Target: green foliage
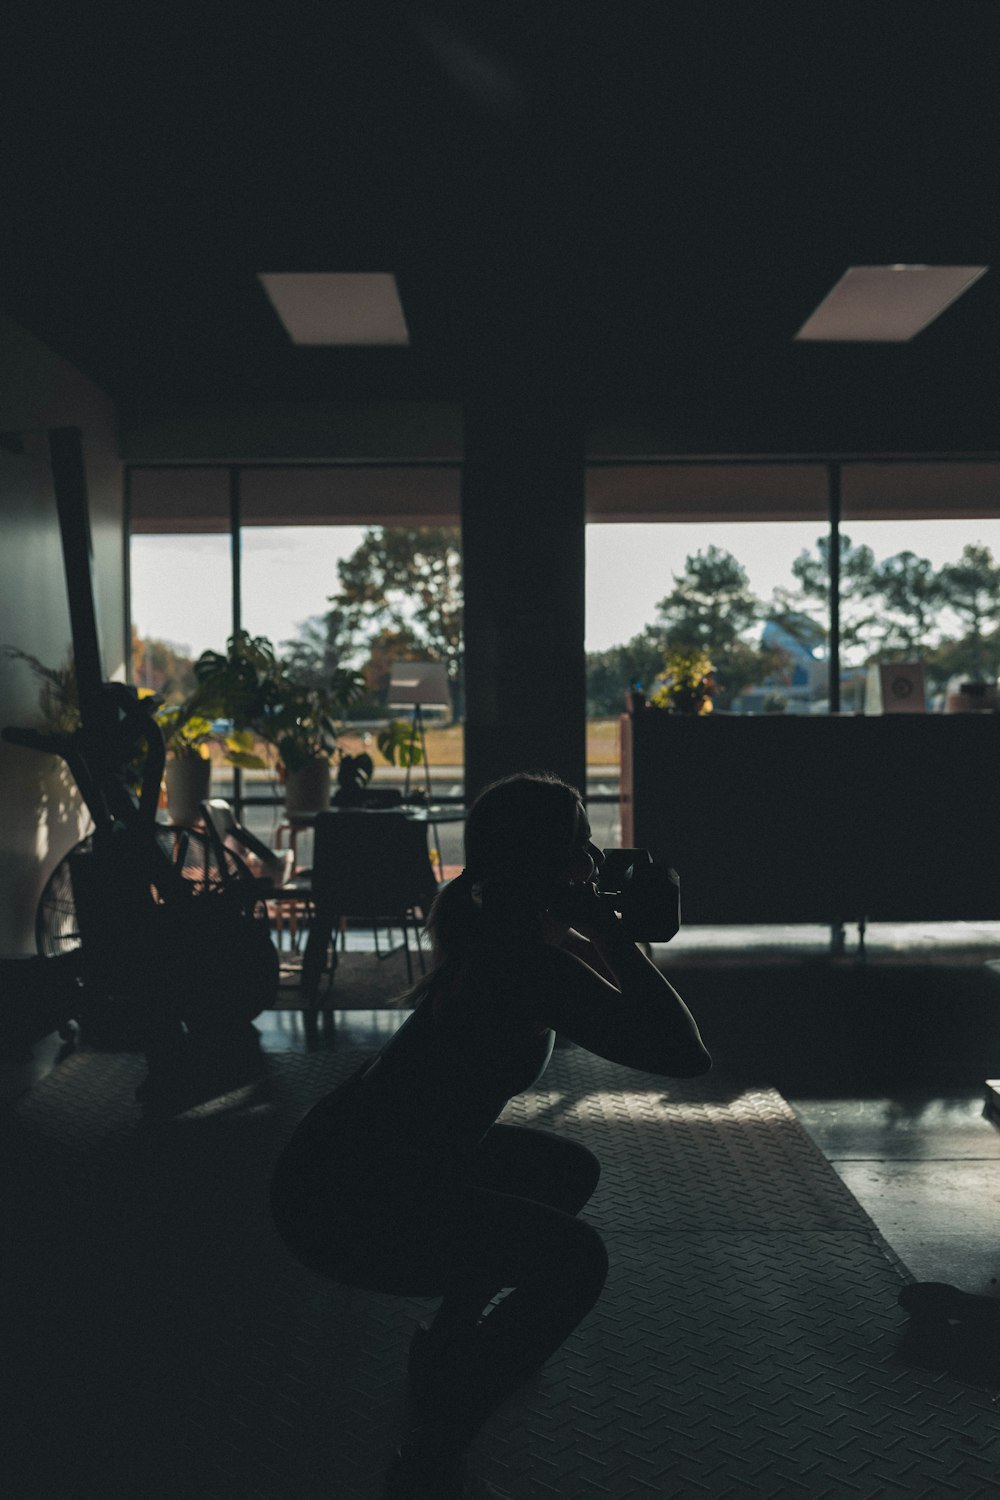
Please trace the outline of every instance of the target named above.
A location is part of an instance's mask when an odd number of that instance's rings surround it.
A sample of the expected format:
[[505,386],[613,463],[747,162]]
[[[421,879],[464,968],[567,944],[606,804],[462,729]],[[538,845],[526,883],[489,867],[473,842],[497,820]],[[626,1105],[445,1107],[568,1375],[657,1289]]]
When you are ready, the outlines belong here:
[[208,746],[214,739],[211,720],[195,710],[190,699],[179,703],[161,704],[154,710],[154,716],[163,733],[166,751],[176,759],[204,759],[208,757]]
[[374,764],[371,757],[366,753],[351,755],[341,752],[337,775],[338,786],[340,790],[339,799],[345,802],[359,801],[374,772]]
[[421,764],[423,759],[422,747],[414,734],[412,725],[404,721],[394,720],[377,735],[377,744],[380,752],[389,763],[404,768],[408,768]]
[[957,670],[974,672],[976,676],[995,676],[998,669],[998,631],[1000,627],[1000,566],[994,560],[990,548],[978,545],[965,545],[958,562],[944,565],[940,573],[941,586],[948,607],[966,627],[962,643],[969,664]]
[[286,771],[294,772],[316,759],[328,757],[336,751],[338,734],[337,713],[357,698],[364,684],[359,674],[337,666],[323,684],[299,681],[278,657],[270,640],[241,631],[229,639],[225,653],[205,651],[194,665],[198,686],[192,700],[193,707],[210,719],[227,719],[233,726],[223,743],[228,762],[243,768],[261,768],[266,764],[253,748],[256,738],[271,746]]
[[288,772],[295,772],[317,759],[329,758],[336,750],[338,729],[333,716],[334,709],[331,695],[322,689],[303,686],[278,676],[271,685],[273,691],[269,694],[265,712],[257,727],[261,738],[275,747],[279,759]]
[[330,596],[331,609],[324,615],[306,619],[295,638],[283,645],[284,662],[297,679],[317,686],[327,680],[335,662],[357,661],[365,689],[348,706],[355,715],[376,717],[384,712],[392,664],[397,661],[427,659],[446,663],[456,719],[462,717],[462,619],[463,603],[459,527],[383,527],[367,529],[359,548],[338,564],[339,590]]
[[350,557],[338,563],[339,589],[330,601],[340,609],[346,629],[371,631],[385,627],[410,633],[415,648],[447,663],[451,674],[456,674],[461,650],[462,609],[463,605],[459,529],[455,527],[381,527],[368,529],[361,544]]
[[141,637],[133,624],[131,635],[132,679],[141,692],[145,690],[156,694],[166,702],[180,702],[191,695],[195,688],[194,664],[186,649],[157,638]]
[[675,651],[717,651],[731,644],[757,623],[760,617],[760,603],[750,590],[746,572],[731,553],[713,545],[687,558],[683,574],[675,576],[673,589],[657,606],[658,620]]
[[921,660],[925,655],[935,628],[940,609],[947,596],[947,586],[930,561],[905,550],[874,565],[867,586],[867,596],[878,602],[870,637],[881,660]]
[[[826,535],[817,539],[815,555],[803,550],[791,566],[798,589],[776,589],[768,615],[797,639],[802,639],[798,624],[805,621],[809,630],[820,629],[824,643],[828,635],[830,610],[830,540]],[[871,547],[857,546],[842,532],[839,539],[840,569],[840,640],[843,649],[863,645],[871,635],[879,617],[875,605],[875,558]]]
[[659,603],[657,625],[667,652],[692,657],[707,655],[714,664],[714,682],[720,708],[726,708],[745,685],[761,681],[784,666],[784,653],[763,647],[746,637],[767,617],[768,610],[750,589],[746,571],[732,554],[713,545],[687,558],[684,573],[675,577],[673,590]]
[[2,650],[8,659],[24,662],[39,682],[39,706],[43,727],[50,732],[72,732],[80,726],[80,710],[73,652],[69,652],[62,667],[48,667],[33,655],[13,646],[5,645]]
[[[41,725],[48,733],[73,734],[82,730],[74,656],[71,649],[61,667],[48,667],[36,657],[13,646],[3,646],[3,653],[8,659],[23,661],[40,683],[39,702]],[[140,736],[117,769],[116,774],[132,792],[138,793],[147,751]],[[158,717],[159,698],[140,689],[137,695],[144,709],[153,717]],[[72,780],[67,766],[63,763],[58,774],[68,788]]]
[[323,687],[339,669],[341,664],[356,654],[354,634],[347,626],[341,609],[333,608],[323,615],[311,616],[299,626],[297,636],[282,643],[280,655],[286,674],[295,681],[311,687]]
[[651,626],[625,644],[587,655],[587,713],[590,719],[619,714],[624,709],[624,694],[636,682],[647,688],[663,667],[666,645],[661,632]]
[[654,706],[675,714],[704,715],[713,711],[713,700],[716,689],[713,663],[705,651],[687,649],[668,652],[662,671],[657,678],[650,700]]
[[[622,712],[625,691],[637,680],[650,691],[668,653],[707,653],[715,665],[716,707],[726,709],[738,691],[750,685],[774,688],[764,706],[775,712],[789,677],[790,659],[783,651],[758,644],[757,627],[772,620],[812,655],[825,646],[830,625],[829,537],[819,537],[813,552],[803,551],[792,565],[793,586],[776,590],[767,604],[753,596],[745,571],[734,556],[715,546],[688,557],[670,592],[659,603],[656,621],[624,645],[587,656],[588,714],[593,717]],[[873,549],[840,535],[840,628],[843,659],[861,664],[874,660],[923,660],[934,690],[956,675],[989,680],[1000,674],[1000,567],[987,547],[967,544],[957,561],[939,568],[908,549],[877,562]]]
[[249,770],[267,769],[267,763],[256,751],[257,738],[251,729],[234,730],[219,737],[218,742],[222,749],[226,762],[235,768]]
[[270,686],[278,676],[279,668],[273,645],[266,637],[251,637],[247,631],[240,631],[228,640],[225,653],[205,650],[195,663],[196,688],[193,701],[200,711],[210,719],[227,718],[237,730],[256,730],[266,711]]
[[784,665],[785,656],[748,638],[769,614],[762,602],[751,592],[746,572],[732,554],[714,545],[687,558],[683,572],[675,577],[673,589],[658,603],[656,621],[625,645],[587,656],[588,713],[594,717],[622,712],[624,692],[636,681],[656,694],[655,680],[664,672],[666,656],[695,659],[706,655],[713,663],[713,694],[719,707],[725,709],[745,684],[761,681]]
[[[841,535],[841,645],[847,659],[859,661],[923,660],[932,686],[940,687],[954,674],[989,680],[1000,672],[1000,569],[987,546],[965,545],[958,561],[935,569],[930,561],[907,549],[877,563],[869,547],[855,547],[849,537]],[[817,540],[815,557],[804,551],[792,566],[800,591],[776,590],[772,617],[795,634],[794,619],[813,619],[826,633],[829,604],[829,543],[826,537]]]

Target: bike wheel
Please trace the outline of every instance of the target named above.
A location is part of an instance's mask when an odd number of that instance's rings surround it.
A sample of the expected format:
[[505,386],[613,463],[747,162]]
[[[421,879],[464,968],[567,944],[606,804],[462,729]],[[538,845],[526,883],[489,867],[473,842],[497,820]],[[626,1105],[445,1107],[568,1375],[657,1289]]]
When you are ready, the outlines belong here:
[[[226,871],[222,871],[216,850],[210,841],[200,831],[157,823],[155,830],[156,842],[196,895],[213,894],[222,890],[228,880],[252,882],[251,873],[235,852],[225,849]],[[93,836],[87,836],[73,847],[54,869],[45,885],[36,910],[35,929],[36,950],[42,957],[59,957],[79,949],[81,941],[71,878],[71,862],[76,856],[89,853],[93,846]],[[262,901],[253,912],[255,919],[266,921],[266,909]]]
[[[152,884],[146,910],[151,940],[164,943],[153,963],[154,975],[170,971],[173,977],[170,1005],[190,1032],[225,1035],[229,1027],[245,1025],[271,1002],[278,986],[278,956],[272,942],[266,904],[256,893],[260,886],[238,855],[226,847],[222,852],[223,866],[216,846],[198,830],[158,824],[153,831],[158,847],[191,891],[192,902],[166,900]],[[35,935],[38,954],[46,958],[59,958],[75,972],[82,987],[74,996],[73,1018],[81,1023],[85,1039],[100,1045],[143,1046],[144,1018],[135,992],[149,989],[138,968],[104,975],[93,985],[87,984],[82,939],[74,894],[72,870],[77,861],[93,853],[93,835],[79,842],[54,869],[45,886],[36,911]]]

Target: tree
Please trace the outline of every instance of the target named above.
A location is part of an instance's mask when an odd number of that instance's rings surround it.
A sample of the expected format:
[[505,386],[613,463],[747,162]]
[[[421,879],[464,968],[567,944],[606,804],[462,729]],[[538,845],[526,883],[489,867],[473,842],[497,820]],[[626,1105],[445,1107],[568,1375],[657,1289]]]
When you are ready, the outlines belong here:
[[763,680],[784,665],[784,653],[763,647],[748,638],[764,617],[763,605],[751,591],[746,571],[732,554],[711,544],[706,550],[687,557],[683,574],[675,575],[674,588],[657,606],[656,629],[666,649],[684,653],[706,652],[713,662],[718,690],[718,706],[725,709],[746,684]]
[[664,664],[665,643],[662,631],[648,625],[645,630],[623,645],[615,646],[601,652],[588,653],[586,661],[587,679],[587,717],[615,716],[624,710],[626,691],[637,681],[647,690]]
[[341,617],[343,630],[360,646],[380,642],[383,652],[390,641],[398,659],[426,658],[446,663],[451,684],[454,717],[463,716],[462,675],[462,631],[463,601],[459,527],[382,527],[368,529],[356,552],[338,564],[339,590],[329,599]]
[[880,660],[922,660],[931,648],[945,591],[939,575],[930,560],[905,550],[876,564],[871,573],[867,596],[879,604],[870,634],[870,643],[874,645]]
[[167,701],[179,701],[189,695],[195,687],[194,662],[186,647],[158,639],[141,637],[134,624],[131,634],[133,680],[137,687],[147,689],[160,695]]
[[281,648],[282,663],[291,677],[309,687],[318,688],[329,682],[333,675],[355,652],[355,641],[352,633],[348,630],[341,610],[333,608],[324,615],[311,617],[298,626],[298,635],[292,640],[283,642]]
[[997,640],[1000,623],[1000,566],[995,563],[990,547],[978,544],[964,546],[959,562],[943,565],[939,575],[943,604],[964,624],[965,632],[961,641],[963,664],[957,670],[980,676],[995,676],[997,672]]
[[[773,596],[771,614],[775,621],[797,639],[796,620],[803,617],[822,629],[824,641],[828,638],[831,600],[830,583],[830,537],[817,538],[815,555],[803,549],[792,565],[792,572],[797,581],[797,589],[776,589]],[[848,535],[840,534],[840,638],[842,648],[865,647],[878,617],[871,605],[875,559],[872,549],[864,544],[855,547]]]

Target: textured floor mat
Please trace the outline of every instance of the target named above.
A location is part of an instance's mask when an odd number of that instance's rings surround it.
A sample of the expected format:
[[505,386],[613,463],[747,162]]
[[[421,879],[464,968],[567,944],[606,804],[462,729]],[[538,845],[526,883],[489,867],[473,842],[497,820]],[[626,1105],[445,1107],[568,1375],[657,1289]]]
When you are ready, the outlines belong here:
[[[789,1497],[994,1496],[1000,1452],[1000,1415],[988,1392],[903,1363],[896,1350],[905,1319],[895,1300],[905,1274],[781,1098],[770,1089],[743,1090],[718,1074],[686,1083],[646,1077],[571,1049],[558,1049],[541,1087],[515,1102],[507,1117],[581,1139],[602,1159],[603,1179],[585,1215],[608,1240],[612,1271],[599,1305],[538,1377],[494,1418],[475,1446],[478,1465],[518,1497]],[[138,1057],[81,1053],[68,1059],[4,1118],[5,1261],[2,1289],[9,1406],[1,1467],[11,1495],[69,1500],[111,1495],[182,1500],[375,1500],[402,1416],[404,1356],[413,1321],[433,1306],[330,1286],[289,1260],[264,1211],[270,1164],[302,1111],[358,1063],[355,1046],[331,1052],[265,1055],[258,1078],[169,1122],[142,1122],[131,1095],[144,1070]]]

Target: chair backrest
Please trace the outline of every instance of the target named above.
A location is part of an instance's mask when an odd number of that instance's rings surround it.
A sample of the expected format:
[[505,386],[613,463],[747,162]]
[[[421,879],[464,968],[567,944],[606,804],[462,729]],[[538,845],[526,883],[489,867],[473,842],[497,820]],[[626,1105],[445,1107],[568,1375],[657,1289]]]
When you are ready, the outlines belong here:
[[376,809],[400,807],[403,799],[401,790],[397,788],[374,788],[367,787],[359,789],[339,788],[330,799],[334,806],[350,809]]
[[268,880],[275,886],[281,886],[288,879],[294,856],[290,851],[274,851],[239,823],[229,803],[222,798],[205,800],[200,806],[208,834],[218,853],[225,847],[233,847],[245,859],[249,859],[252,872]]
[[315,898],[328,898],[338,915],[359,918],[399,916],[410,907],[418,907],[426,917],[438,888],[429,854],[426,824],[408,818],[404,813],[354,810],[318,814],[314,830],[312,888]]

